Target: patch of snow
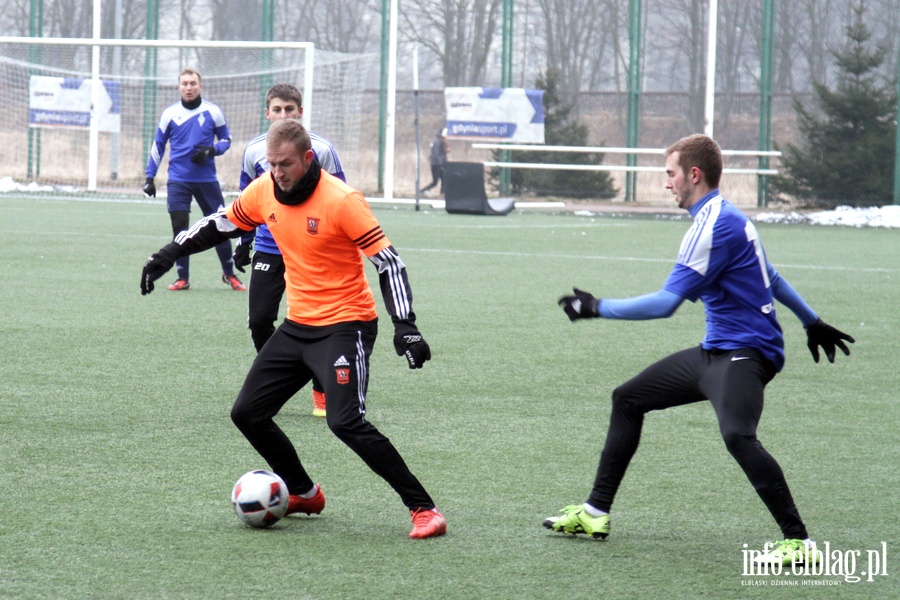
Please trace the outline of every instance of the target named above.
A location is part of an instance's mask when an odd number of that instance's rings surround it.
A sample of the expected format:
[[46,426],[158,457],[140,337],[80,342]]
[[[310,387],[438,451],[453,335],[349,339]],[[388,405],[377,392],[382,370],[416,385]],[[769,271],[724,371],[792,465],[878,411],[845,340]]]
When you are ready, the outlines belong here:
[[887,205],[880,207],[853,208],[848,206],[838,206],[834,210],[804,213],[791,212],[787,213],[779,213],[771,212],[758,214],[753,220],[766,223],[804,223],[827,226],[873,227],[884,228],[900,228],[900,205]]

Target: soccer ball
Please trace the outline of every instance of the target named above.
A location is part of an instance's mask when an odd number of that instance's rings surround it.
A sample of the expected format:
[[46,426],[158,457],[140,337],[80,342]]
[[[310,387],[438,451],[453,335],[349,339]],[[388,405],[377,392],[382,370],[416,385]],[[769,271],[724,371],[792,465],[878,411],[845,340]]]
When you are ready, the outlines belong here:
[[231,498],[234,510],[238,517],[250,526],[257,528],[266,528],[277,522],[285,515],[288,505],[289,493],[285,482],[277,475],[271,472],[263,470],[256,470],[244,474],[236,483],[232,491]]

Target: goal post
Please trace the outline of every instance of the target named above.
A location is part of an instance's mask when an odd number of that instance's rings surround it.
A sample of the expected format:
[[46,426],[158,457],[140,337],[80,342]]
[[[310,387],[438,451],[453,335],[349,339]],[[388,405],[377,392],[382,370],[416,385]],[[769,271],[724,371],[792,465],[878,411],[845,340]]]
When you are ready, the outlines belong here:
[[[299,88],[303,96],[303,125],[334,142],[347,170],[359,148],[361,108],[366,79],[375,61],[374,54],[345,54],[316,50],[312,42],[213,41],[0,37],[0,143],[16,151],[0,154],[0,178],[10,177],[26,186],[91,195],[138,193],[143,180],[148,154],[162,110],[179,100],[177,77],[182,68],[190,66],[201,72],[204,97],[222,108],[233,139],[230,150],[216,159],[218,177],[225,193],[237,191],[244,146],[268,127],[264,117],[266,90],[275,83],[290,83]],[[157,176],[160,190],[167,177],[168,149]],[[42,96],[49,106],[40,105]]]

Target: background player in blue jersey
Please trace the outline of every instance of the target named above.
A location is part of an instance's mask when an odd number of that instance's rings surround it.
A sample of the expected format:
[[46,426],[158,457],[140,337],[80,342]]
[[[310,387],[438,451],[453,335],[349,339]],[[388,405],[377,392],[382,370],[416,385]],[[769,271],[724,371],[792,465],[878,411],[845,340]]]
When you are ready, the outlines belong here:
[[[191,201],[194,197],[206,217],[225,205],[217,177],[214,157],[223,154],[230,148],[231,138],[223,112],[218,106],[201,98],[202,85],[200,73],[190,68],[185,68],[178,76],[181,101],[166,108],[162,113],[146,169],[146,181],[142,191],[148,196],[156,196],[154,180],[168,142],[170,146],[167,191],[167,204],[174,236],[188,229]],[[226,241],[215,247],[223,270],[222,281],[239,292],[247,289],[234,274],[230,241]],[[185,257],[177,261],[177,279],[168,289],[175,291],[189,289],[189,259]]]
[[[234,260],[236,268],[243,272],[245,267],[251,263],[250,252],[254,249],[250,279],[248,324],[255,347],[258,353],[274,332],[280,303],[285,291],[284,262],[280,251],[266,225],[261,225],[253,232],[243,237],[235,251]],[[302,115],[302,94],[295,86],[288,84],[276,84],[267,91],[265,117],[271,122],[283,119],[299,119]],[[266,154],[267,132],[252,140],[247,146],[243,154],[240,190],[244,189],[255,179],[270,170]],[[331,141],[309,131],[313,153],[321,168],[346,182],[338,154]],[[323,388],[317,379],[313,377],[313,414],[318,417],[326,417],[326,401]]]
[[716,142],[701,134],[680,139],[666,151],[667,188],[675,195],[678,204],[693,216],[693,224],[683,239],[676,264],[660,291],[628,299],[599,299],[578,288],[558,301],[571,320],[597,318],[641,320],[670,317],[684,300],[704,302],[706,315],[706,336],[699,346],[678,352],[652,365],[614,390],[609,428],[592,491],[586,503],[564,508],[561,516],[547,518],[543,525],[558,532],[606,538],[610,529],[609,513],[616,493],[638,445],[645,413],[705,400],[713,405],[724,442],[781,528],[784,539],[761,557],[761,561],[788,564],[795,559],[804,562],[819,561],[820,553],[811,550],[808,534],[780,467],[755,436],[763,408],[764,389],[784,364],[783,334],[775,316],[775,299],[789,308],[805,326],[811,355],[818,363],[820,345],[831,363],[835,358],[835,346],[850,355],[844,341],[855,342],[852,337],[824,323],[768,261],[753,223],[719,194],[718,186],[722,170],[722,154]]

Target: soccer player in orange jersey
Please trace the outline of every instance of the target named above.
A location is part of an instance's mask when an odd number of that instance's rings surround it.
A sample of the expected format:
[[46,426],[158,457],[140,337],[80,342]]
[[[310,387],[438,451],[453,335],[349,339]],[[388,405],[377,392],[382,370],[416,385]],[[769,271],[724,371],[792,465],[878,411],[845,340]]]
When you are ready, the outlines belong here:
[[365,418],[369,360],[377,334],[377,316],[374,298],[364,273],[363,254],[377,267],[384,304],[393,321],[395,351],[406,358],[410,369],[419,369],[431,356],[430,348],[418,330],[405,266],[383,231],[361,193],[321,169],[311,148],[310,136],[299,120],[288,119],[275,122],[268,132],[267,151],[270,173],[251,182],[232,205],[202,220],[151,256],[142,270],[141,294],[151,293],[155,282],[181,257],[206,250],[225,239],[237,237],[262,223],[267,225],[284,257],[288,304],[288,316],[257,355],[232,409],[232,421],[277,474],[285,480],[291,493],[288,513],[320,513],[326,503],[321,488],[308,476],[291,441],[273,420],[283,405],[315,376],[323,384],[328,402],[326,421],[330,429],[398,493],[412,515],[411,538],[425,538],[445,534],[447,523],[418,479],[412,474],[391,442]]

